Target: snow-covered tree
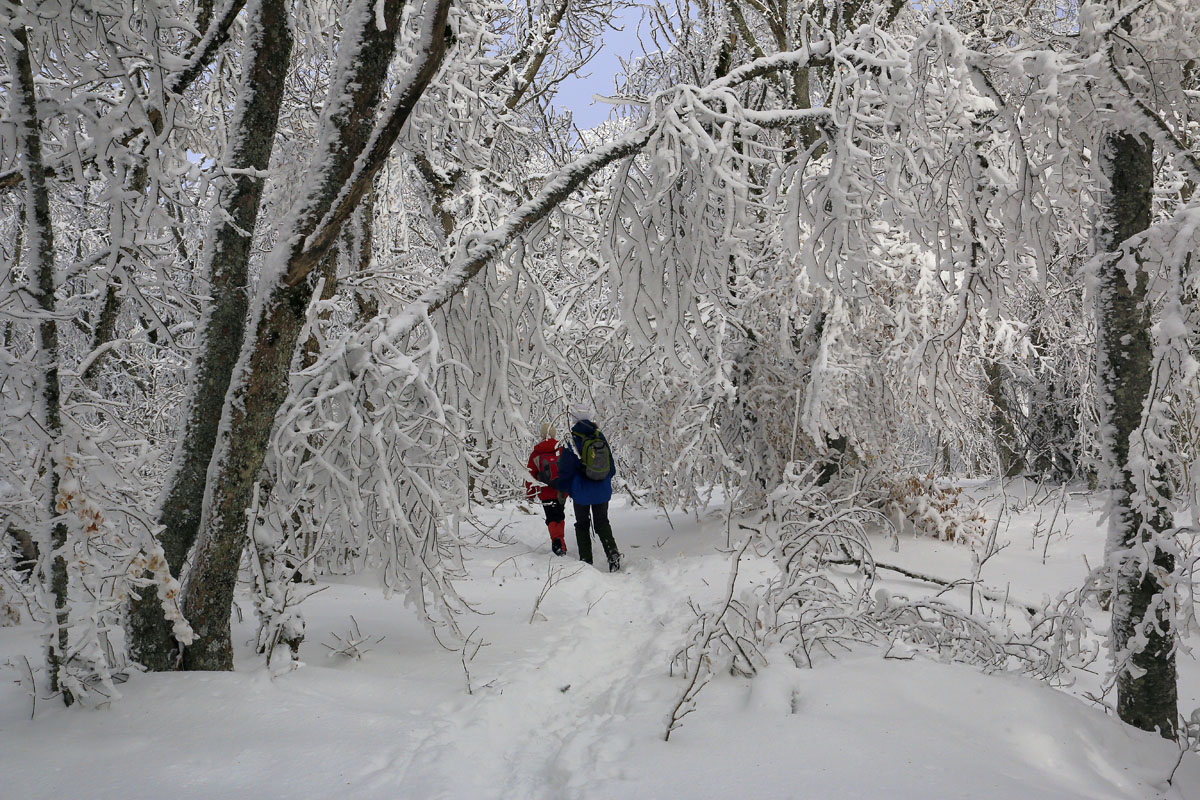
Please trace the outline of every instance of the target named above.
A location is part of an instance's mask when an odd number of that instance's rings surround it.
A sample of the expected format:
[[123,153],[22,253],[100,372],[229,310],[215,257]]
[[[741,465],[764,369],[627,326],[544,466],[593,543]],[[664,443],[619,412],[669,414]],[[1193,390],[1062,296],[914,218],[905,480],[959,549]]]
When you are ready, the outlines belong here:
[[[376,568],[438,633],[457,634],[463,524],[477,504],[511,497],[536,422],[562,422],[572,400],[591,403],[622,457],[621,479],[636,502],[699,509],[720,489],[733,511],[771,511],[760,535],[782,554],[780,587],[796,586],[840,558],[862,572],[850,615],[793,645],[881,630],[953,648],[993,647],[1002,633],[946,609],[867,599],[871,568],[860,529],[886,519],[986,549],[983,521],[939,475],[1082,477],[1097,469],[1114,496],[1109,560],[1088,585],[1114,590],[1113,673],[1123,719],[1173,734],[1173,652],[1194,608],[1178,532],[1200,492],[1194,405],[1197,389],[1195,69],[1200,20],[1185,0],[1036,5],[980,0],[929,7],[886,0],[792,5],[766,0],[654,6],[646,20],[651,48],[618,79],[619,117],[586,133],[552,102],[562,80],[586,66],[624,2],[475,3],[470,0],[228,0],[220,3],[155,0],[128,13],[4,5],[3,252],[0,383],[5,531],[37,543],[33,585],[47,628],[49,676],[67,697],[85,695],[133,658],[148,669],[231,669],[230,612],[240,567],[249,557],[263,651],[282,655],[304,636],[297,606],[317,572]],[[846,551],[793,549],[795,532],[833,520]],[[798,612],[783,596],[765,591],[761,611],[776,620]],[[845,600],[818,579],[814,609]],[[1032,660],[999,646],[983,662]],[[932,632],[914,621],[933,612],[946,624]],[[1064,612],[1054,622],[1076,630],[1082,615]],[[700,638],[721,639],[713,617]]]

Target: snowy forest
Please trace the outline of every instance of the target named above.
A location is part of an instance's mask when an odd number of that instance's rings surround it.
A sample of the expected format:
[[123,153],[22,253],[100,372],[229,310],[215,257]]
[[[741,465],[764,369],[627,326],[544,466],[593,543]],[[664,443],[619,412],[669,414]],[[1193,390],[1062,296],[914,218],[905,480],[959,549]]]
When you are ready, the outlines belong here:
[[[1200,383],[1200,4],[1193,0],[60,0],[0,0],[0,772],[11,798],[271,797],[756,798],[793,797],[1200,798]],[[612,531],[621,561],[583,563],[573,535],[583,501],[567,498],[566,555],[545,520],[530,449],[550,432],[582,452],[576,420],[592,419],[612,446]],[[632,43],[602,85],[603,122],[584,127],[565,94],[617,41]]]

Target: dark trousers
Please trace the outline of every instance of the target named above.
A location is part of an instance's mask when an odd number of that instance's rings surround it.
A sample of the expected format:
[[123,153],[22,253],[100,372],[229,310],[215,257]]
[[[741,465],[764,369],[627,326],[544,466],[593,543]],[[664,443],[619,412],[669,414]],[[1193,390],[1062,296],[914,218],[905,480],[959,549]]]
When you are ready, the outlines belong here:
[[615,556],[619,555],[608,516],[608,503],[589,505],[582,505],[576,502],[574,506],[575,518],[575,527],[580,560],[592,563],[591,532],[594,518],[594,529],[608,559],[612,560]]

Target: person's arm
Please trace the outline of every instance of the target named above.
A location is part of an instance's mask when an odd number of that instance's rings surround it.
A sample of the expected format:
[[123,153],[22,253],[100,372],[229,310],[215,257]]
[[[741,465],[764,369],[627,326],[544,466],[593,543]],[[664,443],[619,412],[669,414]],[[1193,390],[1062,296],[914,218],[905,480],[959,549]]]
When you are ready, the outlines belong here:
[[560,453],[558,469],[558,487],[560,491],[568,491],[573,479],[577,472],[579,467],[579,462],[578,458],[571,448],[564,447]]

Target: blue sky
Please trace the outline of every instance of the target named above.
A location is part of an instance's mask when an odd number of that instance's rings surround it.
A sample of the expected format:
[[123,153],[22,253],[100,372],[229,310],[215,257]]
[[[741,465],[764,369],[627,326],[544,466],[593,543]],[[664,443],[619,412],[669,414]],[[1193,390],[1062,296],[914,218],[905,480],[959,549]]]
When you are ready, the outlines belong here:
[[640,9],[631,9],[622,18],[623,31],[606,31],[599,53],[585,68],[586,77],[578,77],[565,81],[560,87],[554,104],[573,110],[576,125],[582,129],[591,128],[608,118],[613,106],[592,101],[594,94],[611,95],[614,90],[613,76],[620,70],[619,56],[627,59],[632,54],[642,54],[637,38],[637,25],[641,13]]

